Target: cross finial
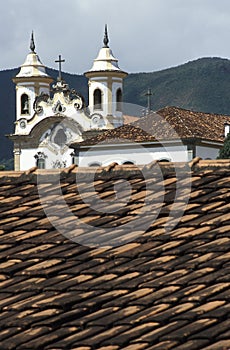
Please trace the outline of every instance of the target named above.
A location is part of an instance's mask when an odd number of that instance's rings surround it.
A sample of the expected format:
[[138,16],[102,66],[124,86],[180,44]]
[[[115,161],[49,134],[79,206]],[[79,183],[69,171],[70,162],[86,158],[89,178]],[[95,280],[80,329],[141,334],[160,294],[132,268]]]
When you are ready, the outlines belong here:
[[35,48],[34,35],[32,30],[30,45],[31,52],[35,53],[33,52],[35,52]]
[[149,114],[151,110],[151,96],[153,95],[151,90],[150,87],[145,95],[146,97],[147,95],[148,103],[147,110]]
[[58,80],[61,81],[62,81],[61,68],[61,63],[66,61],[60,57],[62,56],[60,55],[59,54],[59,59],[54,61],[57,63],[59,63],[59,75]]
[[108,36],[107,23],[105,26],[104,38],[103,43],[104,43],[104,47],[106,48],[110,47],[108,46],[109,40]]

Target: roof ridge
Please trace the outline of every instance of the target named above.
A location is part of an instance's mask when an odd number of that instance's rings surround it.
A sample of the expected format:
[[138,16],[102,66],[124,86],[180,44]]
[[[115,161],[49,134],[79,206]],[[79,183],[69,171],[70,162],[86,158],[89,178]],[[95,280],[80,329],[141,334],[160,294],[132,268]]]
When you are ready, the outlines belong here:
[[[190,167],[192,171],[196,171],[200,169],[211,169],[230,168],[230,159],[226,159],[204,160],[200,157],[196,157],[189,162],[164,162],[155,160],[149,164],[139,166],[134,164],[126,165],[120,165],[115,162],[107,166],[97,168],[97,173],[108,173],[120,171],[130,172],[137,171],[139,172],[143,169],[149,170],[153,169],[156,164],[158,164],[163,172],[164,174],[165,170],[167,173],[171,170],[175,172],[175,167],[182,168],[186,166]],[[90,173],[95,172],[95,167],[79,167],[74,164],[67,168],[55,169],[39,169],[36,167],[31,168],[26,171],[0,171],[0,179],[13,178],[17,178],[26,176],[28,177],[36,175],[50,175],[55,174],[59,172],[61,176],[72,173],[76,172],[81,173]]]
[[196,165],[201,161],[201,158],[200,157],[196,157],[194,158],[189,162],[189,166],[192,168]]
[[226,117],[230,117],[230,114],[224,114],[208,112],[193,110],[187,108],[183,108],[178,106],[173,106],[173,105],[171,106],[166,106],[156,111],[156,113],[159,113],[168,110],[176,110],[185,111],[189,112],[193,114],[201,114],[209,116],[215,116]]

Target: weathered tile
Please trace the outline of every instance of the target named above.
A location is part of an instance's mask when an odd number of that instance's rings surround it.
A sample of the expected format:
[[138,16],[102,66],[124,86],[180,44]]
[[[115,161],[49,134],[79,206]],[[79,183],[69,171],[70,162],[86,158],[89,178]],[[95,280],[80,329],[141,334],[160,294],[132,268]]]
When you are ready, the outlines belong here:
[[210,343],[209,342],[207,339],[201,339],[203,338],[196,340],[190,340],[186,341],[182,344],[177,346],[177,350],[191,350],[204,349],[204,345],[205,346]]
[[230,341],[229,339],[227,340],[222,340],[217,342],[213,342],[211,345],[207,346],[204,348],[202,349],[205,350],[213,350],[213,349],[217,350],[221,350],[225,349],[227,350],[230,346]]
[[[90,229],[78,231],[85,246],[75,243],[59,233],[45,215],[38,196],[35,174],[12,173],[10,179],[6,176],[0,187],[0,235],[1,239],[0,252],[0,308],[0,340],[3,349],[20,350],[38,348],[53,350],[76,349],[92,350],[96,348],[101,350],[162,349],[194,350],[225,346],[229,338],[229,289],[230,285],[229,242],[230,223],[229,210],[230,187],[229,182],[230,167],[229,161],[200,161],[192,167],[192,185],[190,198],[183,217],[171,231],[167,231],[164,226],[170,218],[171,225],[175,220],[177,212],[185,202],[186,188],[190,180],[184,176],[176,180],[174,167],[170,163],[160,165],[164,178],[165,194],[163,206],[158,217],[153,222],[147,208],[145,222],[149,227],[141,233],[143,223],[135,225],[133,219],[142,209],[146,194],[155,206],[161,193],[146,192],[146,184],[140,171],[131,167],[123,172],[120,166],[98,172],[95,189],[101,199],[111,201],[114,196],[114,180],[124,181],[124,175],[132,185],[132,197],[124,209],[108,215],[94,210],[80,198],[75,180],[75,169],[63,172],[61,183],[63,197],[74,214],[85,222],[100,227],[110,225],[114,228],[111,236],[121,244],[116,247],[99,246],[107,240],[100,229],[97,249],[87,247],[87,241],[93,237]],[[78,239],[71,220],[66,216],[61,207],[57,205],[50,218],[70,229],[71,238]],[[43,188],[50,202],[54,199],[53,190],[61,185],[52,184],[52,173],[50,173]],[[161,190],[161,180],[152,169],[146,181]],[[85,194],[91,199],[93,193],[83,170],[81,187],[86,189]],[[175,213],[171,213],[177,183],[180,190],[178,200],[174,207]],[[129,229],[122,229],[125,223],[129,223]],[[118,202],[113,202],[113,209],[118,208]]]
[[46,334],[47,337],[49,335],[50,329],[46,327],[39,327],[35,328],[31,328],[27,330],[21,332],[11,336],[12,337],[7,338],[7,340],[4,340],[4,348],[10,350],[14,350],[16,346],[17,347],[23,349],[23,346],[25,350],[26,348],[26,347],[30,340],[34,339],[42,335]]

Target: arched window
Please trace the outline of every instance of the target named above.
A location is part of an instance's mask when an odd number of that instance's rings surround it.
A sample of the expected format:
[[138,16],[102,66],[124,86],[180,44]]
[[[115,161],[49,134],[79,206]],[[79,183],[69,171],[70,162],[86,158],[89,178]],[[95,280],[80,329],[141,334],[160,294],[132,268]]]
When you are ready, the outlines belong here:
[[94,100],[94,109],[97,110],[101,110],[102,108],[102,93],[100,89],[96,89],[94,92],[94,96],[93,94]]
[[94,163],[90,163],[89,166],[92,167],[100,167],[101,165],[101,163],[97,162],[92,162]]
[[21,95],[21,114],[29,114],[29,99],[28,95],[24,93],[24,94]]
[[116,110],[118,111],[122,111],[122,92],[121,88],[118,88],[116,92]]
[[45,159],[48,157],[43,153],[45,152],[38,152],[34,157],[36,160],[36,166],[40,169],[45,169]]
[[135,164],[131,161],[126,161],[122,164],[125,165],[133,165]]

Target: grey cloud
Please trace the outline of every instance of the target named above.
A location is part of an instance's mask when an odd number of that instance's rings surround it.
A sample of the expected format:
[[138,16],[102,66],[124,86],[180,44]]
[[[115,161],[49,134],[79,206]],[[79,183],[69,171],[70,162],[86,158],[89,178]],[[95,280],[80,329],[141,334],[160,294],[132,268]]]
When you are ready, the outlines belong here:
[[102,44],[104,23],[108,23],[111,47],[122,68],[130,72],[157,70],[180,64],[192,59],[205,56],[215,56],[230,57],[230,48],[228,44],[228,34],[230,30],[230,0],[187,0],[115,0],[69,0],[65,1],[59,0],[7,0],[2,7],[0,15],[0,40],[1,52],[0,69],[17,67],[22,64],[29,49],[30,32],[34,29],[37,51],[44,64],[51,67],[55,67],[55,60],[58,54],[62,54],[66,61],[63,70],[74,73],[82,73],[91,67],[92,62]]

